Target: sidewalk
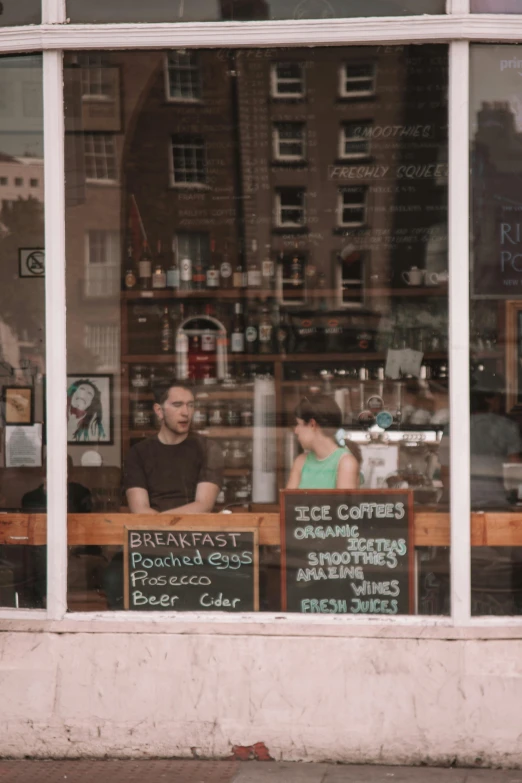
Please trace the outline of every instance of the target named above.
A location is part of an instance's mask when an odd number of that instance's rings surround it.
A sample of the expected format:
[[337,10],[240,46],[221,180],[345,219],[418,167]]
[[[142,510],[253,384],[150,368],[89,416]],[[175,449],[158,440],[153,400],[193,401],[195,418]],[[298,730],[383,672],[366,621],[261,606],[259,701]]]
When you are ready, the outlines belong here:
[[185,783],[522,783],[522,770],[447,769],[420,767],[350,766],[322,764],[259,762],[168,760],[112,761],[67,760],[61,761],[0,760],[0,783],[94,783]]

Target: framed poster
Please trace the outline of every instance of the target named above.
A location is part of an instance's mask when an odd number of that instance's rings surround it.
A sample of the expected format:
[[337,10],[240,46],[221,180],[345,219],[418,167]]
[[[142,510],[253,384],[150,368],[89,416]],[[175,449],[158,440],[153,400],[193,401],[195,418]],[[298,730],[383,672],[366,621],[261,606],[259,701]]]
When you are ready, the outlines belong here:
[[24,467],[42,467],[42,423],[36,423],[30,426],[19,425],[15,426],[9,425],[5,426],[5,464],[7,468]]
[[67,375],[67,421],[68,443],[72,444],[87,443],[105,444],[109,445],[114,442],[113,421],[113,379],[112,375],[92,374]]
[[8,425],[29,425],[33,424],[34,418],[34,410],[33,387],[6,386],[3,390],[4,413],[5,423]]

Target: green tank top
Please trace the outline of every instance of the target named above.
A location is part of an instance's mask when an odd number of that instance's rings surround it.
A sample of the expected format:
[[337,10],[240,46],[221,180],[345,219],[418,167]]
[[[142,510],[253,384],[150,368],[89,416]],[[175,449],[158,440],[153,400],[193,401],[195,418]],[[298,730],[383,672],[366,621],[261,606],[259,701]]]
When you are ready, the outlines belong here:
[[338,465],[341,458],[346,454],[350,453],[348,449],[340,447],[327,457],[319,460],[313,452],[308,453],[302,469],[299,485],[299,489],[335,489],[337,479]]

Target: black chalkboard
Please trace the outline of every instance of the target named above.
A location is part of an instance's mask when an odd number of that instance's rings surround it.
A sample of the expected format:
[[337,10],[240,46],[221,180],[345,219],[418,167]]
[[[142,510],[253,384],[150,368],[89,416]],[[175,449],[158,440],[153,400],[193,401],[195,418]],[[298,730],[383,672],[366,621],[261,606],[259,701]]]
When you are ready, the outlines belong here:
[[203,529],[186,525],[179,527],[148,529],[126,527],[124,560],[125,568],[125,609],[147,611],[218,611],[241,612],[258,610],[258,531],[254,528],[232,528]]
[[307,613],[366,614],[408,614],[414,611],[413,573],[413,504],[411,490],[283,490],[281,494],[282,602],[284,611]]

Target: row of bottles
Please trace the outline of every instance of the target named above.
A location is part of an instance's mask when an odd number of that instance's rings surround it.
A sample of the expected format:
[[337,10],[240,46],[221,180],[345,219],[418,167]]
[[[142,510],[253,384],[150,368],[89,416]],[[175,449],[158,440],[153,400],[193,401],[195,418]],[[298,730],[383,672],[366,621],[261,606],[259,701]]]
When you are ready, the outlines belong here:
[[[210,257],[204,264],[200,251],[194,260],[188,255],[182,256],[178,261],[174,244],[168,259],[164,253],[161,241],[157,243],[156,255],[153,257],[147,241],[144,241],[139,259],[135,259],[132,241],[128,241],[123,287],[127,290],[161,290],[165,289],[187,291],[219,290],[232,288],[262,290],[269,291],[274,289],[276,281],[276,264],[273,259],[271,249],[269,245],[260,260],[256,239],[252,241],[249,264],[244,264],[240,257],[233,267],[226,243],[222,255],[216,254],[216,243],[212,239]],[[289,262],[282,251],[278,257],[284,286],[297,290],[305,289],[305,263],[298,251],[297,244]],[[316,268],[309,264],[306,270],[309,286],[315,281]]]

